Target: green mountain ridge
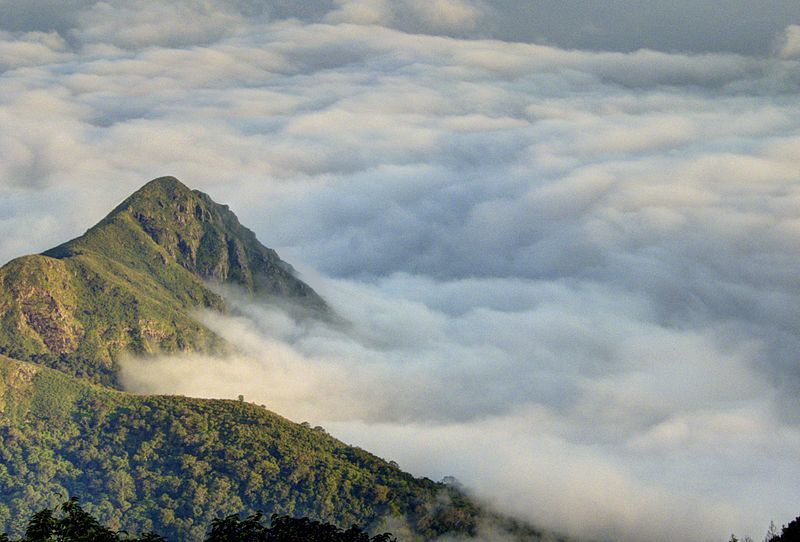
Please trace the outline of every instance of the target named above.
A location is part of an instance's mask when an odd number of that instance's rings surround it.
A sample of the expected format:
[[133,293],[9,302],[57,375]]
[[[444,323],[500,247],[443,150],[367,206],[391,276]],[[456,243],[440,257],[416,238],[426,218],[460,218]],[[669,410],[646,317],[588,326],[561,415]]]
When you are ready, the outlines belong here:
[[312,288],[296,277],[290,265],[279,258],[275,251],[263,246],[252,231],[242,226],[227,206],[214,203],[208,195],[189,189],[173,177],[163,177],[147,183],[82,236],[43,253],[15,259],[0,269],[0,352],[16,359],[35,361],[107,385],[118,386],[115,361],[123,350],[138,354],[185,351],[222,352],[231,347],[191,316],[198,307],[226,312],[226,301],[209,287],[209,283],[237,285],[263,300],[293,303],[322,315],[331,314],[326,304]]
[[[408,525],[416,538],[430,539],[445,532],[474,533],[483,512],[457,489],[425,479],[417,479],[370,453],[345,445],[323,431],[291,422],[259,406],[239,401],[197,399],[174,396],[141,396],[113,390],[37,365],[0,357],[0,528],[19,533],[30,513],[42,507],[53,507],[66,497],[79,496],[83,505],[112,528],[140,532],[155,530],[173,540],[200,540],[211,519],[233,513],[257,511],[306,516],[343,525],[357,524],[378,527],[382,518],[391,517]],[[532,538],[536,531],[519,530]]]
[[201,540],[209,520],[234,513],[262,512],[303,516],[344,526],[355,524],[384,530],[387,520],[400,540],[430,540],[442,535],[473,536],[486,522],[519,541],[540,540],[541,532],[480,507],[456,486],[413,477],[394,464],[328,436],[322,429],[297,424],[259,406],[240,401],[196,399],[179,396],[134,395],[118,389],[116,359],[125,352],[140,355],[167,352],[225,353],[234,348],[192,317],[199,308],[227,312],[231,307],[212,285],[234,284],[263,302],[295,305],[299,312],[335,321],[332,309],[274,251],[262,245],[226,206],[217,204],[201,192],[191,190],[170,176],[148,182],[82,236],[38,255],[20,257],[0,268],[0,532],[19,533],[30,514],[74,496],[107,526],[136,533],[156,531],[177,542]]

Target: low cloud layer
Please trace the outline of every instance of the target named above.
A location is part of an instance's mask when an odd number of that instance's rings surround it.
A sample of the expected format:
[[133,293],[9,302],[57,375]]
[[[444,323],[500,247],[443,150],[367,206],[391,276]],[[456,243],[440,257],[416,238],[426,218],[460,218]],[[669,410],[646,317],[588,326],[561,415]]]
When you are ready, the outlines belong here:
[[[229,359],[174,358],[138,371],[146,360],[128,360],[125,375],[132,389],[229,397],[241,394],[301,422],[306,419],[427,477],[455,475],[481,496],[541,525],[585,535],[654,540],[723,540],[733,531],[759,538],[771,518],[783,523],[797,515],[799,470],[800,235],[800,137],[797,3],[745,4],[764,13],[749,29],[731,28],[738,45],[711,46],[688,24],[670,42],[628,30],[616,46],[605,37],[624,1],[605,3],[595,29],[510,39],[534,12],[563,26],[583,16],[567,3],[556,12],[540,1],[526,14],[501,0],[253,2],[223,1],[130,2],[0,3],[0,175],[0,260],[40,251],[80,234],[145,181],[171,174],[229,205],[265,244],[277,248],[353,325],[347,330],[297,323],[279,312],[243,303],[240,317],[202,316],[208,325],[242,346],[243,354]],[[711,1],[634,12],[643,22],[688,17],[711,28],[741,8],[710,16]]]
[[714,329],[665,327],[644,301],[594,284],[568,285],[556,281],[478,280],[427,284],[406,275],[395,275],[371,286],[349,281],[321,281],[326,297],[350,325],[344,327],[296,321],[278,310],[240,303],[240,317],[200,314],[203,322],[242,349],[241,354],[222,359],[194,355],[125,360],[120,377],[131,391],[235,398],[239,395],[296,420],[319,424],[341,438],[393,459],[417,474],[437,478],[455,474],[478,497],[507,512],[540,525],[579,536],[627,540],[720,540],[728,530],[760,534],[766,517],[776,513],[792,515],[797,489],[784,483],[797,475],[800,432],[794,424],[781,422],[779,395],[757,367],[763,352],[759,343]]

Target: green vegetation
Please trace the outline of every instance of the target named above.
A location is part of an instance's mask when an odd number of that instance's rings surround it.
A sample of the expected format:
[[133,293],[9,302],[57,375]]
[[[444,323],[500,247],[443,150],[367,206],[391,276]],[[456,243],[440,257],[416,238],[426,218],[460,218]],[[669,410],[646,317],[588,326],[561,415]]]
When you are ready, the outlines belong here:
[[17,258],[0,269],[0,354],[39,363],[109,386],[118,386],[115,361],[120,352],[146,353],[185,351],[221,352],[231,347],[191,316],[198,307],[226,311],[225,300],[207,286],[208,281],[235,284],[266,300],[288,300],[323,314],[329,314],[324,302],[310,287],[295,277],[291,268],[274,251],[263,246],[226,206],[216,204],[205,194],[190,190],[172,177],[152,180],[82,236],[39,255]]
[[[77,499],[71,499],[60,506],[61,514],[46,508],[34,514],[27,523],[23,536],[18,542],[120,542],[124,540],[130,542],[165,542],[164,538],[150,532],[139,538],[135,538],[113,530],[106,527],[79,506]],[[0,535],[0,541],[7,542],[11,540],[7,532]]]
[[[79,496],[88,511],[115,530],[124,529],[133,532],[157,531],[171,540],[200,540],[212,519],[242,511],[307,516],[334,524],[376,526],[389,516],[401,521],[419,536],[427,540],[446,532],[474,533],[481,518],[489,517],[454,487],[414,477],[372,454],[346,445],[324,433],[294,423],[251,403],[239,401],[205,400],[168,396],[138,396],[104,388],[37,365],[0,358],[1,390],[0,441],[0,528],[18,535],[26,528],[22,520],[42,508],[52,508],[66,497]],[[535,537],[537,532],[521,530],[526,537]]]

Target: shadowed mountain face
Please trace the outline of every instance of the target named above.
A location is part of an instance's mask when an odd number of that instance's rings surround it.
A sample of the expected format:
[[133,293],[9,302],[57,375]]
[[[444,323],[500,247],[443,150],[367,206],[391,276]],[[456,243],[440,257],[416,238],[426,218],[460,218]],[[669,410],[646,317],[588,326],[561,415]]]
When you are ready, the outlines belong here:
[[27,256],[11,261],[0,270],[0,352],[14,358],[39,362],[108,385],[117,385],[114,360],[121,351],[144,353],[186,351],[220,352],[230,347],[191,316],[198,307],[226,311],[225,300],[209,288],[208,283],[233,284],[268,302],[290,303],[324,315],[330,313],[324,301],[309,286],[296,277],[290,266],[257,240],[253,232],[241,225],[232,211],[200,192],[191,190],[171,176],[153,180],[125,200],[105,218],[80,237],[38,255]]

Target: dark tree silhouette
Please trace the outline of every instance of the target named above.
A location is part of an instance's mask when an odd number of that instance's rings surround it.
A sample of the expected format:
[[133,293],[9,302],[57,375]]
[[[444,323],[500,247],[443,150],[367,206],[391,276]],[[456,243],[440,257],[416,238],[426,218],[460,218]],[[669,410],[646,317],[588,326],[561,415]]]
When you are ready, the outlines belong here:
[[263,515],[259,512],[249,516],[244,520],[240,520],[238,514],[230,515],[222,519],[216,519],[212,520],[211,527],[206,537],[206,542],[258,542],[264,539],[264,535],[266,528],[261,522]]
[[396,542],[395,538],[389,533],[378,534],[370,539],[369,535],[356,526],[343,530],[334,525],[312,520],[308,518],[296,518],[274,514],[271,518],[271,527],[265,527],[262,522],[262,514],[258,513],[241,520],[236,514],[220,519],[213,520],[205,542]]
[[800,516],[799,516],[785,526],[783,526],[782,531],[780,535],[771,539],[770,542],[800,542]]
[[[155,533],[147,533],[139,538],[129,536],[124,531],[116,532],[102,525],[90,514],[81,508],[77,499],[73,497],[59,506],[54,510],[44,509],[36,513],[29,519],[24,536],[17,542],[166,542],[165,538]],[[6,532],[0,535],[0,542],[13,542]]]
[[[357,526],[344,530],[334,525],[305,518],[272,515],[270,528],[263,523],[263,513],[258,512],[242,520],[237,513],[212,521],[204,542],[397,542],[389,532],[371,537]],[[90,514],[81,508],[75,497],[52,510],[45,509],[33,515],[28,522],[24,537],[17,542],[166,542],[165,538],[151,531],[136,539],[123,531],[114,531],[102,525]],[[6,533],[0,535],[0,542],[13,542]]]
[[29,520],[24,539],[25,542],[48,542],[52,541],[65,542],[116,542],[120,540],[118,533],[100,525],[98,521],[80,507],[76,498],[72,498],[60,506],[62,513],[61,517],[56,517],[53,511],[45,509],[35,514]]

